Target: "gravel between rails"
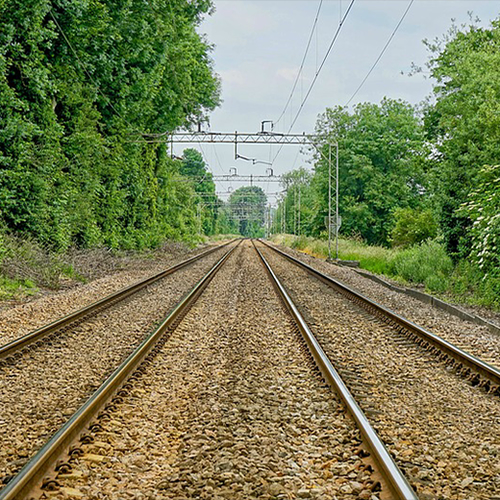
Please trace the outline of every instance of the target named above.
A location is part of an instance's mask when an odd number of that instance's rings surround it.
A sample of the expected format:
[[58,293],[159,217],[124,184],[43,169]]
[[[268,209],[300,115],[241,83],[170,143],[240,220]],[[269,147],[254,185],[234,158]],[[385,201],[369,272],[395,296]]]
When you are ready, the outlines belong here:
[[318,280],[268,249],[263,252],[303,314],[311,323],[314,332],[333,361],[357,373],[357,382],[352,388],[371,420],[401,468],[416,488],[422,500],[432,499],[475,500],[499,498],[500,491],[500,400],[467,383],[449,370],[433,356],[395,332],[389,327],[377,320]]
[[486,327],[462,320],[442,310],[436,308],[410,297],[389,289],[357,274],[351,269],[334,265],[300,252],[285,247],[277,246],[283,251],[295,257],[322,272],[352,287],[373,300],[434,333],[492,365],[500,369],[500,336],[489,331]]
[[228,249],[223,248],[151,285],[140,292],[72,329],[50,344],[45,344],[26,354],[12,366],[5,366],[0,371],[0,483],[17,472],[56,430],[68,419],[145,336],[203,276]]
[[94,438],[98,441],[86,446],[86,453],[98,456],[79,459],[72,474],[58,477],[64,487],[55,498],[163,500],[170,499],[275,499],[280,498],[355,499],[378,499],[377,495],[365,488],[371,481],[371,474],[356,453],[360,444],[359,433],[336,397],[318,376],[288,317],[284,312],[258,257],[249,242],[244,242],[231,257],[184,319],[125,400]]
[[11,307],[0,312],[0,344],[5,344],[76,310],[86,306],[112,293],[164,270],[171,266],[208,249],[210,247],[201,247],[186,255],[172,257],[167,256],[158,261],[142,262],[133,267],[112,274],[85,284],[79,285],[69,290],[62,290],[22,304]]

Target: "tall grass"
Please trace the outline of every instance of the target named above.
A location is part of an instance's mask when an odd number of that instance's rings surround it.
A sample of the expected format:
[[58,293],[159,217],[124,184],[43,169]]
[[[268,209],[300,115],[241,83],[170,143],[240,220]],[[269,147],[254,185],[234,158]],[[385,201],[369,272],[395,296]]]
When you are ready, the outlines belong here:
[[[355,260],[360,262],[360,267],[371,271],[378,274],[388,274],[390,269],[390,264],[393,258],[394,251],[393,250],[375,246],[370,246],[358,241],[340,238],[339,241],[339,257],[343,260]],[[282,234],[273,236],[273,242],[296,249],[316,257],[324,258],[328,258],[328,242],[323,240],[302,236],[298,237],[293,235]],[[334,257],[335,254],[335,244],[332,242],[331,252]]]
[[[455,267],[442,244],[436,241],[427,241],[406,249],[390,248],[371,246],[359,241],[341,238],[339,242],[339,257],[343,260],[356,260],[360,262],[360,267],[373,273],[387,276],[400,282],[415,286],[423,286],[429,293],[436,293],[450,297],[457,302],[480,305],[500,310],[500,277],[484,275],[478,267],[466,260],[459,262]],[[328,245],[326,241],[303,236],[299,237],[291,235],[274,235],[273,242],[293,248],[317,257],[324,258],[328,257]]]

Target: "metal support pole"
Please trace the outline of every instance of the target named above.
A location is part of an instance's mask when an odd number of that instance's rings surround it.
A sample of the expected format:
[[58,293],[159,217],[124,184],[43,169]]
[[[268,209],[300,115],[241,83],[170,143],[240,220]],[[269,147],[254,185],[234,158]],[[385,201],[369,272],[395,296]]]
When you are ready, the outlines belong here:
[[284,216],[283,214],[284,220],[284,232],[286,235],[287,231],[287,220],[286,205],[288,192],[286,192],[284,203],[284,207],[283,205],[284,211],[283,209]]
[[294,200],[293,204],[294,214],[294,230],[293,234],[296,235],[297,235],[297,203],[296,205],[297,192],[296,185],[294,188]]
[[301,234],[301,185],[299,182],[298,191],[298,236],[302,235]]
[[339,258],[339,240],[338,236],[339,230],[339,153],[338,140],[336,146],[336,260],[340,259]]
[[201,205],[199,204],[197,205],[198,219],[198,232],[201,237],[202,232],[201,215]]
[[329,144],[329,148],[328,169],[328,259],[331,260],[331,144]]

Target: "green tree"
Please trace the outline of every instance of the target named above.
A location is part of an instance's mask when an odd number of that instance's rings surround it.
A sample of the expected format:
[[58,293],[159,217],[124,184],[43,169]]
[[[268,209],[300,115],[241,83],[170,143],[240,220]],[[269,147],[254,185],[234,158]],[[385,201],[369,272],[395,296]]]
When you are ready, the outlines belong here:
[[196,195],[193,199],[197,206],[199,220],[203,229],[204,234],[209,235],[215,233],[216,229],[218,209],[220,202],[215,193],[216,186],[201,153],[193,149],[184,149],[180,173],[184,176],[193,179],[192,185]]
[[310,234],[312,230],[312,222],[315,211],[315,192],[311,185],[312,173],[302,167],[286,173],[281,176],[282,181],[282,185],[285,191],[284,195],[278,206],[275,219],[275,230],[279,232],[298,234]]
[[[132,247],[153,246],[166,237],[189,238],[196,232],[196,217],[193,213],[194,201],[187,196],[192,188],[172,181],[179,173],[177,164],[168,158],[165,145],[145,143],[148,134],[163,133],[201,120],[219,103],[219,82],[210,59],[210,44],[196,32],[201,19],[212,8],[209,0],[162,0],[118,2],[114,0],[14,0],[0,3],[0,213],[7,230],[29,234],[56,248],[97,245]],[[175,208],[180,199],[186,202],[186,210],[181,212]]]
[[425,41],[431,55],[428,65],[434,83],[434,103],[428,106],[425,123],[428,138],[434,145],[435,152],[432,163],[433,192],[441,226],[449,251],[458,256],[465,256],[471,251],[468,230],[471,220],[460,208],[467,200],[468,193],[477,187],[481,177],[478,173],[482,166],[497,164],[500,154],[500,20],[495,20],[488,29],[473,25],[459,27],[454,26],[442,39],[433,42]]
[[432,211],[427,209],[397,208],[394,213],[394,226],[392,229],[390,239],[393,246],[407,247],[415,245],[436,237],[438,233],[438,225],[434,218]]
[[264,236],[265,230],[264,228],[267,198],[264,192],[260,187],[254,186],[244,186],[234,191],[229,198],[229,204],[233,219],[238,220],[239,224],[238,228],[241,235],[248,237],[260,237]]
[[[343,220],[341,233],[360,235],[370,244],[387,244],[393,223],[393,212],[400,207],[417,207],[422,206],[426,185],[423,169],[425,157],[423,130],[415,109],[409,104],[399,100],[385,99],[379,105],[367,103],[357,105],[351,114],[347,108],[338,107],[326,110],[319,118],[316,129],[320,137],[322,155],[317,158],[313,183],[317,193],[316,215],[313,224],[314,233],[318,234],[325,230],[324,217],[328,211],[328,143],[339,143],[339,210]],[[335,171],[331,174],[333,184]]]
[[471,240],[471,258],[485,273],[500,276],[500,169],[500,165],[483,167],[477,175],[475,188],[468,196],[468,201],[462,205],[458,215],[468,218],[471,223],[468,234]]

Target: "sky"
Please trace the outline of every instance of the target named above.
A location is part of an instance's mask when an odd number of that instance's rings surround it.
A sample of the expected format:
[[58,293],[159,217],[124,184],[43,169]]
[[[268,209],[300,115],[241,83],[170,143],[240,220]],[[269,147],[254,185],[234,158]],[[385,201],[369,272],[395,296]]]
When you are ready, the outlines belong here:
[[[210,115],[210,130],[218,132],[258,132],[262,120],[277,120],[285,106],[301,64],[321,0],[214,0],[215,12],[204,20],[199,29],[214,46],[212,54],[215,70],[221,78],[223,104]],[[292,133],[313,133],[318,115],[327,108],[347,103],[374,63],[409,5],[410,0],[356,0],[346,15],[350,0],[323,0],[318,18],[302,73],[291,101],[283,117],[275,126],[275,132],[287,132],[339,26],[340,18],[346,16],[336,41],[292,129]],[[422,40],[440,38],[451,27],[453,19],[458,24],[467,23],[471,10],[485,27],[500,14],[500,0],[415,0],[382,58],[364,85],[355,96],[350,105],[362,102],[379,102],[384,97],[405,100],[416,105],[432,92],[432,81],[425,73],[409,76],[412,63],[423,67],[430,56]],[[201,149],[211,171],[216,175],[228,174],[231,167],[239,174],[267,175],[268,165],[234,159],[234,146],[204,144]],[[271,167],[276,176],[301,165],[311,170],[310,155],[302,153],[298,146],[284,146]],[[239,154],[262,161],[273,160],[279,146],[240,146]],[[281,188],[278,183],[265,182],[259,184],[269,196],[269,200],[273,205]],[[217,183],[217,190],[225,200],[231,191],[245,184],[234,182]],[[184,147],[179,145],[175,150],[179,155]]]

